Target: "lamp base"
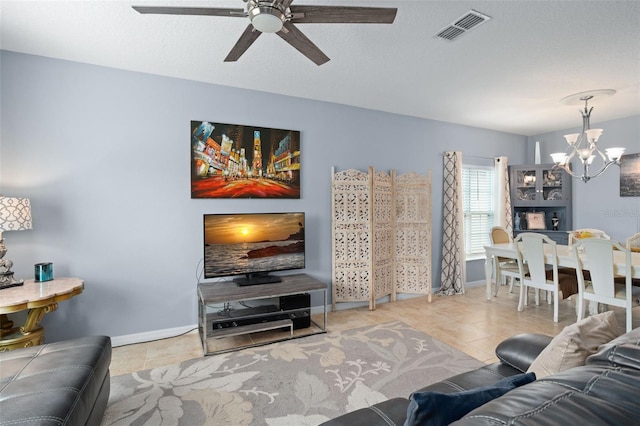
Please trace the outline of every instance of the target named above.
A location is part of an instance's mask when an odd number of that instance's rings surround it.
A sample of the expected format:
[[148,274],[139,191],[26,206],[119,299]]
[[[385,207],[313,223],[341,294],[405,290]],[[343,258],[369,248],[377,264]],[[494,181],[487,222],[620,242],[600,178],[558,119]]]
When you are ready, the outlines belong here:
[[19,286],[23,285],[24,280],[16,280],[13,278],[14,272],[10,270],[14,263],[11,260],[3,258],[7,251],[2,238],[2,234],[0,232],[0,290],[6,288],[12,287]]
[[16,280],[13,278],[14,272],[12,271],[8,271],[6,272],[1,272],[0,275],[0,290],[3,289],[18,286],[20,286],[24,284],[24,280]]

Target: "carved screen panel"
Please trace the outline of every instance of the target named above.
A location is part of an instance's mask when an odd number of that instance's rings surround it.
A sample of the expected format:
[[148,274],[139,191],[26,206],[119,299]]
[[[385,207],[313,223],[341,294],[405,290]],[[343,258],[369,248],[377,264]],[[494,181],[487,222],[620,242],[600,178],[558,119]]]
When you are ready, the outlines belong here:
[[374,202],[373,215],[373,260],[372,264],[373,270],[373,294],[372,307],[375,307],[375,301],[380,298],[386,296],[390,296],[392,301],[395,300],[395,288],[393,280],[394,250],[393,251],[394,237],[393,200],[393,183],[391,174],[380,171],[373,173],[373,168],[369,169],[373,175],[373,190],[372,194]]
[[432,285],[431,268],[431,171],[426,175],[420,175],[413,172],[395,177],[394,183],[395,193],[395,277],[396,293],[421,293],[428,294],[428,300],[431,301],[431,289]]
[[368,302],[371,310],[375,309],[376,300],[386,296],[395,301],[396,293],[428,294],[429,303],[431,298],[431,171],[427,176],[411,173],[396,177],[395,173],[375,172],[371,166],[368,173],[352,169],[341,172],[332,171],[332,250],[333,254],[332,287],[332,304],[340,302]]
[[335,302],[344,302],[365,301],[371,303],[373,294],[371,290],[372,284],[372,237],[371,218],[372,214],[371,191],[371,173],[352,169],[340,172],[332,171],[332,186],[333,236],[332,240],[333,262],[332,303],[335,310]]

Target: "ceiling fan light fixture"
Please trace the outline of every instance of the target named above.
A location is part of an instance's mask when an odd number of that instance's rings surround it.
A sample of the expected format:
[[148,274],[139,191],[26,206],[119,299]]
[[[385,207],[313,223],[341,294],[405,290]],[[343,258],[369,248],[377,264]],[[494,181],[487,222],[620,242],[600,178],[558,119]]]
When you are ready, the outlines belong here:
[[330,6],[316,5],[292,6],[293,0],[241,0],[246,4],[244,9],[206,7],[132,6],[134,10],[143,14],[192,15],[249,18],[251,24],[247,25],[242,34],[224,60],[224,62],[234,62],[238,60],[262,33],[276,33],[282,39],[317,65],[321,65],[331,60],[294,24],[303,23],[317,23],[390,24],[394,22],[397,12],[397,8],[387,8],[352,6]]
[[276,33],[282,30],[285,19],[285,15],[279,10],[275,8],[267,6],[261,6],[249,10],[249,16],[252,24],[255,29],[263,33]]

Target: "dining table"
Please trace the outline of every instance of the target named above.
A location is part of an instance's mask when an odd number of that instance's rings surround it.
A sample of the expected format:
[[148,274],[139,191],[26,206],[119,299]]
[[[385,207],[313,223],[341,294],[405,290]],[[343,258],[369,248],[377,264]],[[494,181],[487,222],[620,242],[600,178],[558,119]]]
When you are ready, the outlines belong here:
[[[517,252],[518,248],[516,243],[502,243],[498,244],[484,245],[486,255],[485,266],[486,288],[486,296],[487,300],[492,300],[492,275],[499,276],[497,257],[504,258],[517,259]],[[574,256],[572,246],[556,244],[557,261],[558,267],[578,268]],[[626,275],[624,253],[620,251],[614,251],[613,255],[614,269],[614,275]],[[636,252],[631,252],[631,277],[635,279],[640,279],[640,253]],[[589,270],[589,260],[586,255],[579,253],[580,258],[584,270]],[[545,259],[550,261],[551,249],[548,244],[544,244]]]

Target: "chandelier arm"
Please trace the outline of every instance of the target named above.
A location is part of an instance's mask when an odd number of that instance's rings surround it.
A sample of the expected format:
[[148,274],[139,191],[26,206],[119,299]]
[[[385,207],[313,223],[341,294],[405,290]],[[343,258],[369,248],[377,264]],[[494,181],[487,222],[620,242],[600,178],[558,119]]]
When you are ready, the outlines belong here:
[[608,169],[612,164],[615,164],[619,166],[619,163],[614,161],[608,161],[610,162],[606,162],[604,166],[595,174],[591,176],[590,177],[590,178],[594,178],[598,176]]
[[573,177],[577,178],[581,177],[577,175],[573,173],[573,172],[568,166],[568,164],[561,165],[559,164],[555,164],[553,168],[558,168],[563,170]]
[[598,148],[597,143],[598,142],[594,142],[593,141],[592,146],[595,152],[597,152],[604,162],[605,164],[609,161],[608,159],[602,151]]
[[586,183],[591,179],[596,177],[603,173],[613,164],[620,166],[620,161],[608,161],[596,174],[589,176],[589,166],[587,163],[583,163],[583,174],[579,175],[575,173],[569,168],[568,163],[564,165],[554,165],[554,168],[558,168],[562,169],[574,178],[579,179]]

